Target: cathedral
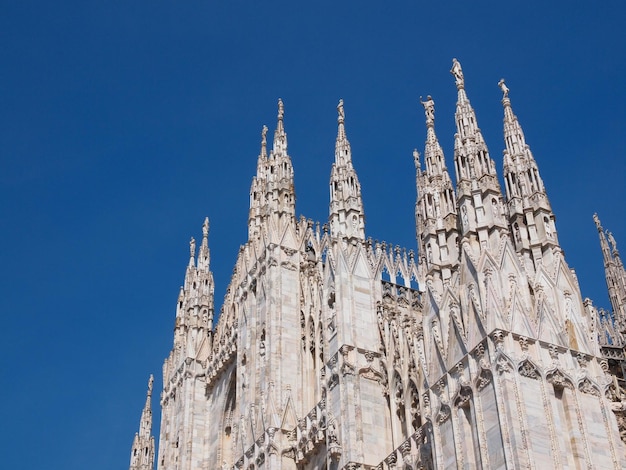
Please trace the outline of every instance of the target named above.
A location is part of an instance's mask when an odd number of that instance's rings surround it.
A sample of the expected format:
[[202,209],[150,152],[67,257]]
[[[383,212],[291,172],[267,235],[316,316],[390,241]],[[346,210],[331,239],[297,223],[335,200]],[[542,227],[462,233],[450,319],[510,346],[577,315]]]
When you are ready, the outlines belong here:
[[564,258],[546,186],[514,111],[505,82],[500,80],[504,118],[503,188],[470,102],[460,62],[454,59],[451,71],[457,91],[453,181],[435,130],[435,103],[429,95],[423,102],[427,134],[423,156],[414,150],[417,193],[415,208],[417,252],[367,238],[360,183],[353,166],[343,102],[339,101],[335,158],[331,169],[329,216],[322,224],[295,215],[294,171],[288,152],[283,103],[279,99],[277,123],[270,149],[264,126],[255,174],[251,183],[247,241],[241,247],[218,319],[214,320],[214,283],[210,265],[209,220],[204,221],[199,247],[192,237],[189,260],[176,305],[173,346],[164,363],[158,453],[152,436],[151,377],[146,402],[131,450],[130,470],[157,470],[266,469],[372,470],[413,469],[626,469],[626,396],[623,365],[626,328],[626,274],[614,239],[595,215],[612,309],[605,312],[583,297],[575,274]]

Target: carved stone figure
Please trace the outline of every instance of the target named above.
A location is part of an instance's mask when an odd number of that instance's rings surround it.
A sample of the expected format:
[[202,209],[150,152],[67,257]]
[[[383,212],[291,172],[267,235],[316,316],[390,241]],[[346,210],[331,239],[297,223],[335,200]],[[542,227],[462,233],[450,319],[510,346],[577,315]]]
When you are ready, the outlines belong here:
[[426,120],[427,125],[430,125],[434,123],[434,101],[430,95],[428,95],[426,101],[422,101],[420,97],[420,101],[425,110]]
[[340,99],[339,102],[338,106],[337,104],[338,117],[338,121],[339,123],[343,123],[345,119],[345,115],[343,99]]
[[464,76],[462,70],[461,65],[457,59],[453,57],[453,65],[451,70],[450,71],[455,78],[455,82],[458,88],[460,88],[464,87]]
[[499,80],[498,85],[503,93],[503,98],[508,98],[509,88],[506,86],[504,78]]
[[278,116],[277,114],[278,121],[282,121],[284,118],[284,105],[282,99],[279,99],[278,102]]

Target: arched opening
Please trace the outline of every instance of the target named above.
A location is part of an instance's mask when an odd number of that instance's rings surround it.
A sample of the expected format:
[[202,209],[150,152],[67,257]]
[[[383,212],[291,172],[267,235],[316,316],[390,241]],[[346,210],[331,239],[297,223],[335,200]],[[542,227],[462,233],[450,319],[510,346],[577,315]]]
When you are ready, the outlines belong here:
[[463,455],[464,469],[482,469],[476,419],[474,414],[472,390],[468,387],[462,387],[455,401],[458,423],[460,430],[459,434],[461,439],[460,445]]

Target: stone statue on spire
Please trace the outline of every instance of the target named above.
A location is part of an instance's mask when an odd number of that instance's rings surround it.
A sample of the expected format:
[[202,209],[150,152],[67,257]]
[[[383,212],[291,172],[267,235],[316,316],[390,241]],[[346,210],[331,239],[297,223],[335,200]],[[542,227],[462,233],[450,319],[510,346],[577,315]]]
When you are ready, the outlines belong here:
[[433,125],[434,123],[434,101],[430,95],[428,95],[426,101],[422,101],[422,100],[420,96],[420,102],[424,108],[426,117],[426,124],[429,125]]
[[192,237],[191,236],[190,243],[190,257],[194,258],[193,257],[195,256],[196,246],[196,242],[194,238]]
[[413,154],[414,162],[417,169],[421,168],[420,161],[420,155],[417,149],[415,149],[413,150]]
[[503,93],[503,99],[506,98],[508,98],[509,88],[506,86],[505,81],[503,78],[499,80],[498,85]]
[[209,230],[209,220],[207,216],[204,221],[202,229],[204,238],[207,238]]
[[617,251],[617,244],[612,232],[608,231],[605,233],[607,234],[607,238],[611,246],[612,251],[615,252]]
[[345,118],[345,113],[344,108],[343,99],[340,99],[338,105],[337,104],[338,117],[338,121],[339,123],[343,123]]
[[261,141],[262,155],[266,155],[267,143],[267,134],[268,130],[267,126],[264,125],[262,129],[262,133],[261,134],[262,138]]
[[598,213],[594,213],[593,215],[593,219],[598,230],[601,231],[602,231],[602,228],[601,223],[597,214]]
[[282,99],[279,98],[278,103],[278,120],[281,121],[283,120],[284,116],[284,107]]
[[457,59],[453,57],[453,65],[451,70],[450,71],[455,78],[455,83],[456,81],[457,88],[463,88],[464,86],[464,77],[461,65]]
[[147,397],[151,397],[152,393],[153,387],[154,378],[152,374],[151,374],[149,378],[148,387]]

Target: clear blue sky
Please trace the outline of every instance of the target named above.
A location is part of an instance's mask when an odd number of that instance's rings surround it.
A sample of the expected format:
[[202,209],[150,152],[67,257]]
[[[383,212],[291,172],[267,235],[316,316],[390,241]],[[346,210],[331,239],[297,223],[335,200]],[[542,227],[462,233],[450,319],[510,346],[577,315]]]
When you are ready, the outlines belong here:
[[327,215],[330,167],[333,162],[337,100],[344,98],[347,130],[363,191],[368,236],[415,249],[413,147],[423,151],[426,130],[419,96],[431,94],[436,101],[437,131],[451,169],[456,91],[450,69],[453,56],[463,63],[467,89],[492,156],[501,171],[503,142],[499,79],[506,77],[513,106],[537,160],[556,216],[560,239],[570,266],[576,269],[584,296],[608,308],[599,246],[592,216],[595,210],[626,253],[626,80],[626,5],[623,1],[429,2],[313,2],[89,0],[42,1],[0,0],[0,254],[2,337],[0,345],[0,448],[4,469],[127,469],[132,438],[138,427],[148,375],[154,373],[160,391],[162,361],[171,347],[175,304],[188,258],[188,238],[200,236],[204,216],[211,219],[210,243],[218,312],[240,244],[245,243],[249,184],[254,174],[262,124],[274,129],[277,98],[285,100],[285,122],[294,166],[298,213],[323,222]]

